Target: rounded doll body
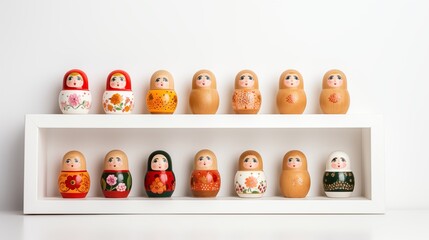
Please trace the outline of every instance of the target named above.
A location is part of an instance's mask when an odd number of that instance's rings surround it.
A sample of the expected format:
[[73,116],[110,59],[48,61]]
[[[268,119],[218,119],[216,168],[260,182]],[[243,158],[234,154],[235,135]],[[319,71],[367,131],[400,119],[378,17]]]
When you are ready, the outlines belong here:
[[103,99],[102,102],[105,113],[118,114],[131,113],[134,107],[134,95],[132,91],[130,75],[129,77],[128,73],[122,70],[115,70],[110,73],[107,79],[106,86],[106,90],[103,95]]
[[239,197],[250,198],[258,197],[262,197],[266,190],[267,186],[265,175],[263,171],[263,163],[261,155],[255,151],[249,150],[242,153],[239,160],[239,167],[234,179],[235,185],[235,190]]
[[175,189],[175,176],[172,170],[172,163],[170,155],[164,151],[159,150],[154,152],[149,156],[147,168],[148,170],[146,174],[144,183],[146,192],[149,197],[171,197]]
[[65,74],[63,80],[63,85],[62,90],[59,95],[59,106],[63,114],[85,114],[89,112],[91,106],[92,100],[91,94],[89,90],[88,83],[88,79],[85,73],[78,69],[72,69]]
[[323,88],[320,97],[320,106],[323,113],[328,114],[343,114],[347,113],[350,103],[350,97],[347,88],[347,80],[345,75],[342,71],[338,70],[330,70],[324,75],[323,82]]
[[353,173],[351,170],[350,160],[348,155],[345,152],[337,151],[330,154],[326,163],[326,170],[323,177],[323,183],[325,194],[329,197],[350,197],[354,189],[355,181]]
[[306,95],[303,88],[304,84],[302,75],[298,71],[294,70],[287,70],[282,73],[279,80],[279,90],[277,96],[277,105],[278,111],[282,114],[301,114],[304,112],[307,102]]
[[90,177],[86,169],[86,160],[84,156],[81,152],[77,151],[70,151],[65,154],[63,158],[61,171],[58,178],[58,187],[59,191],[63,198],[85,198],[90,188]]
[[261,105],[262,100],[261,95],[259,90],[258,79],[257,75],[253,71],[249,70],[242,70],[236,75],[235,82],[235,89],[233,95],[232,102],[232,106],[235,113],[242,114],[255,114],[259,112]]
[[190,183],[192,195],[195,197],[216,197],[220,189],[221,181],[220,175],[218,171],[217,164],[217,159],[215,154],[209,150],[205,149],[200,151],[195,155],[194,162],[194,169],[191,175]]
[[172,75],[167,71],[163,70],[159,70],[152,75],[150,85],[150,89],[147,95],[146,99],[147,109],[150,113],[155,114],[173,114],[177,106],[178,100],[176,93],[174,89],[174,80]]
[[132,178],[129,169],[128,159],[126,154],[120,150],[113,150],[106,154],[104,161],[104,169],[100,181],[103,194],[107,198],[125,198],[129,195],[132,185]]
[[219,105],[219,95],[216,86],[216,79],[214,75],[211,71],[207,70],[201,70],[194,74],[192,82],[192,90],[190,96],[189,103],[191,110],[193,114],[214,114],[217,112]]
[[300,151],[296,150],[292,150],[285,154],[283,161],[282,172],[280,178],[280,185],[282,194],[286,197],[291,198],[302,198],[306,197],[309,191],[311,183],[310,176],[307,169],[307,160],[305,155]]

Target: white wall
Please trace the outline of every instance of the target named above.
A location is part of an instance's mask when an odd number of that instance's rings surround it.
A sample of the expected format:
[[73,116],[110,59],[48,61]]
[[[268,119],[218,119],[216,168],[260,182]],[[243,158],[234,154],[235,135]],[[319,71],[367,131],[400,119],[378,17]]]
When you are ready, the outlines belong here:
[[[140,1],[72,1],[40,0],[36,1],[0,1],[0,48],[1,94],[0,183],[1,194],[0,209],[22,210],[24,142],[24,115],[32,113],[59,113],[57,98],[64,72],[72,68],[81,68],[88,74],[94,99],[101,99],[105,79],[110,71],[119,68],[127,70],[132,77],[134,90],[137,96],[136,113],[146,113],[143,102],[150,76],[157,69],[168,69],[175,77],[180,102],[176,113],[188,113],[187,102],[192,74],[200,68],[210,68],[217,76],[221,101],[219,113],[231,113],[229,104],[235,73],[244,68],[253,69],[259,76],[264,99],[261,113],[271,113],[275,110],[274,99],[280,73],[287,68],[296,68],[303,74],[308,98],[306,113],[318,113],[318,99],[323,73],[332,68],[339,68],[347,74],[352,102],[349,114],[379,113],[385,116],[386,184],[386,200],[388,209],[429,208],[428,177],[429,162],[426,137],[429,133],[428,120],[429,80],[426,72],[429,67],[429,1],[372,1],[368,0],[352,1],[331,0],[319,1],[204,1],[198,0]],[[95,101],[91,113],[102,113],[102,107]]]

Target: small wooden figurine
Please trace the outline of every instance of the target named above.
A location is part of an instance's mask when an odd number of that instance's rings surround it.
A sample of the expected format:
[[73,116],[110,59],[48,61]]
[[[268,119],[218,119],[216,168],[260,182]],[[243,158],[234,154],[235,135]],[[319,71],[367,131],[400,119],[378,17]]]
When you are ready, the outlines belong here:
[[216,87],[216,79],[214,75],[211,71],[207,70],[200,70],[194,74],[192,82],[192,90],[190,96],[189,102],[191,110],[193,114],[214,114],[217,112],[219,105],[219,96]]
[[326,163],[326,170],[323,179],[323,184],[325,193],[329,197],[350,197],[354,189],[355,181],[353,173],[351,170],[350,160],[348,155],[345,152],[338,151],[331,153]]
[[175,176],[172,170],[172,163],[170,155],[164,151],[159,150],[152,153],[149,157],[147,167],[148,170],[146,174],[144,183],[146,192],[149,197],[171,197],[175,189]]
[[72,69],[65,74],[63,80],[63,85],[62,90],[59,95],[59,106],[63,114],[85,114],[89,112],[91,105],[92,100],[88,85],[88,79],[86,74],[82,71],[78,69]]
[[239,197],[249,198],[256,197],[262,197],[266,190],[267,186],[265,175],[263,171],[263,161],[261,156],[257,151],[249,150],[242,153],[239,160],[239,169],[235,176],[235,189]]
[[249,70],[242,70],[236,75],[235,82],[235,90],[233,94],[232,103],[233,109],[235,113],[242,114],[255,114],[259,112],[261,105],[262,100],[258,84],[258,77],[253,71]]
[[343,114],[347,113],[350,103],[350,97],[347,88],[347,80],[345,75],[342,71],[338,70],[330,70],[324,75],[323,82],[323,89],[320,96],[320,106],[323,113],[328,114]]
[[296,70],[285,70],[281,75],[279,81],[279,90],[277,96],[277,105],[278,111],[282,114],[301,114],[304,112],[307,102],[306,95],[303,88],[304,84],[302,75]]
[[132,185],[132,179],[128,164],[128,157],[123,151],[119,150],[113,150],[106,154],[104,161],[104,169],[103,173],[101,177],[101,186],[103,194],[107,198],[125,198],[129,195]]
[[194,169],[192,173],[190,182],[192,194],[195,197],[216,197],[220,189],[221,181],[220,175],[218,171],[217,164],[217,159],[215,154],[211,150],[205,149],[200,151],[195,155],[194,164]]
[[70,151],[65,154],[63,158],[61,172],[58,179],[58,188],[63,198],[85,198],[90,188],[90,177],[86,169],[86,160],[84,156],[81,152],[77,151]]
[[148,93],[146,98],[147,108],[150,113],[155,114],[173,114],[177,106],[178,100],[176,93],[174,89],[174,80],[172,74],[165,70],[159,70],[153,74],[151,78],[150,89]]
[[307,170],[307,160],[305,154],[297,150],[293,150],[286,153],[283,159],[282,174],[281,172],[280,183],[281,191],[284,196],[290,198],[302,198],[306,197],[309,191],[311,183],[309,172]]
[[128,73],[122,70],[115,70],[110,73],[107,78],[106,86],[106,90],[103,95],[103,106],[105,113],[112,113],[114,114],[131,113],[134,107],[134,95],[132,91],[130,75],[129,77]]

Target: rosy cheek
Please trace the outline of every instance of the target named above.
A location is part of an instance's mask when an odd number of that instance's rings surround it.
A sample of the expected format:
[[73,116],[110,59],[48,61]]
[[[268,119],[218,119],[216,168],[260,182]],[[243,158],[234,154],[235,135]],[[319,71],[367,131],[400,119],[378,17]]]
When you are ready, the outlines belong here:
[[344,168],[348,165],[346,163],[342,163],[341,166],[341,168]]
[[331,167],[333,168],[337,168],[337,164],[335,163],[331,163]]

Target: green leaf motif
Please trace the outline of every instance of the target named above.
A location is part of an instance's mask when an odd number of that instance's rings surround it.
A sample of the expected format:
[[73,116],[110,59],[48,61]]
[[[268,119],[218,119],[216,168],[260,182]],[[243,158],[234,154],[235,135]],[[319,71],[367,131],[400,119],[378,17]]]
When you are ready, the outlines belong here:
[[102,190],[106,190],[106,182],[104,178],[102,178],[101,181]]
[[131,174],[130,176],[129,174],[126,182],[126,186],[128,190],[131,190],[132,183]]
[[115,107],[115,109],[119,111],[123,109],[119,107]]
[[252,191],[253,194],[257,194],[261,192],[258,191]]

